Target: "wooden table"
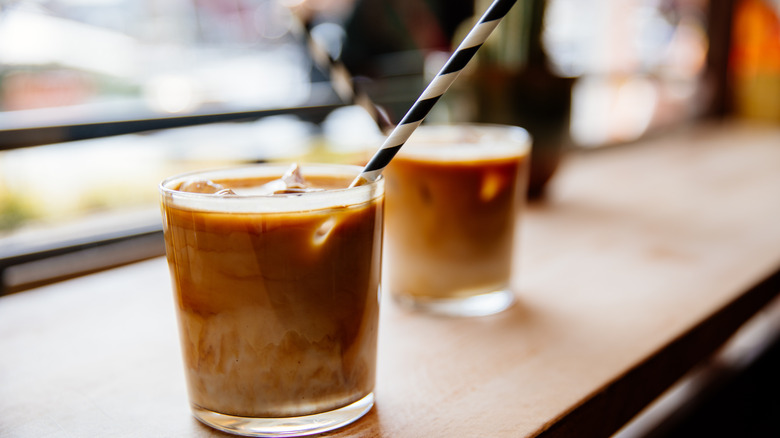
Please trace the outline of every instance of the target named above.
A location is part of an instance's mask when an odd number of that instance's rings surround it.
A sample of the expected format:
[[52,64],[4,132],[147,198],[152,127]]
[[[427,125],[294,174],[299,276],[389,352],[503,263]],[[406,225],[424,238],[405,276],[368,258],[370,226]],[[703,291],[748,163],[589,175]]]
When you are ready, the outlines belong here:
[[[364,418],[330,436],[374,437],[505,436],[608,436],[692,367],[717,349],[745,321],[758,312],[780,292],[780,127],[700,126],[634,145],[571,155],[555,178],[547,200],[531,205],[523,215],[516,289],[518,304],[500,315],[470,319],[449,319],[409,313],[385,299],[382,310],[376,407]],[[223,435],[197,423],[189,414],[177,338],[170,282],[164,259],[159,258],[0,298],[0,437],[199,437]]]

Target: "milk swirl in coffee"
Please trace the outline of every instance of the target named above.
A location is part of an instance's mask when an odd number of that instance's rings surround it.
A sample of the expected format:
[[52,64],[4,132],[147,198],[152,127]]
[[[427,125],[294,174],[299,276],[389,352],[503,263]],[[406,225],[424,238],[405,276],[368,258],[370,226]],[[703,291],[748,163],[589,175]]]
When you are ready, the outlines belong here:
[[[170,184],[174,195],[164,195],[163,207],[167,255],[172,275],[188,390],[192,406],[221,414],[243,417],[283,417],[307,415],[339,408],[366,397],[373,391],[375,376],[383,197],[369,191],[361,199],[340,200],[354,175],[306,174],[305,181],[299,171],[292,170],[281,176],[226,178],[191,178]],[[243,201],[250,197],[257,205]]]

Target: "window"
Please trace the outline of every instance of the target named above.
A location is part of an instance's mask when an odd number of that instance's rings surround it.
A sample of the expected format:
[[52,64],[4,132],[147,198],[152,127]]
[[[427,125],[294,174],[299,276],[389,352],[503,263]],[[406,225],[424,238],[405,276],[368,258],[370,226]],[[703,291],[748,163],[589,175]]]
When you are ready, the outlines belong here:
[[[115,264],[162,253],[156,185],[163,177],[191,169],[272,160],[362,161],[381,143],[381,136],[367,114],[337,95],[326,71],[317,66],[301,26],[334,58],[341,57],[356,77],[356,82],[397,121],[426,86],[429,68],[459,39],[469,17],[484,10],[489,1],[466,2],[383,0],[18,0],[0,5],[0,265],[7,291],[101,267],[96,264],[50,268],[47,276],[40,265],[22,264],[59,258],[68,266],[78,258],[73,254],[113,244],[128,245],[132,236],[148,239],[146,249],[119,249],[128,257],[89,256]],[[724,83],[708,89],[713,66],[711,40],[729,26],[713,27],[713,11],[719,12],[720,24],[728,21],[730,2],[637,0],[601,0],[587,3],[568,0],[537,0],[516,6],[515,30],[542,23],[540,38],[552,74],[572,81],[571,135],[578,147],[631,141],[647,133],[705,114],[708,93],[723,91]],[[527,57],[527,32],[508,32],[519,38],[515,58]],[[547,6],[542,21],[533,16],[530,4]],[[725,72],[725,61],[715,67]]]

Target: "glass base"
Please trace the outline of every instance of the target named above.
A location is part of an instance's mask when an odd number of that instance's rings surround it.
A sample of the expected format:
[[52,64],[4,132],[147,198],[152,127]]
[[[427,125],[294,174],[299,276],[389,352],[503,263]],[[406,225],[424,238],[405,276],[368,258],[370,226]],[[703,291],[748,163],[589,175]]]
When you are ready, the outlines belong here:
[[209,426],[222,431],[238,435],[260,437],[287,437],[311,435],[333,430],[347,425],[357,420],[370,411],[374,403],[374,395],[371,393],[363,398],[349,405],[335,410],[322,413],[304,416],[277,418],[262,418],[240,417],[217,413],[202,408],[196,405],[191,406],[193,414],[198,420]]
[[509,308],[515,302],[515,297],[511,290],[504,289],[492,292],[459,298],[430,298],[396,294],[392,295],[396,301],[403,306],[415,310],[433,314],[445,316],[466,317],[486,316],[501,312]]

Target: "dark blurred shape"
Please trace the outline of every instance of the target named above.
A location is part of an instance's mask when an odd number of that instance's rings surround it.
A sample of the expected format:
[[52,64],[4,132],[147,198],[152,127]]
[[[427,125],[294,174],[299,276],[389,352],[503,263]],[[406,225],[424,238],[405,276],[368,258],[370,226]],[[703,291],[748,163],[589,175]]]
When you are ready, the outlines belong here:
[[[430,0],[357,0],[352,11],[345,24],[347,36],[342,52],[342,59],[353,74],[376,78],[387,75],[391,67],[416,68],[422,73],[423,58],[427,51],[450,51],[453,37],[460,24],[474,13],[473,3],[468,1]],[[399,53],[411,53],[410,65],[400,66],[381,62],[389,54],[391,59]]]
[[508,28],[496,30],[506,34],[517,31],[518,37],[526,39],[525,43],[517,41],[519,47],[525,46],[527,54],[524,62],[519,63],[480,59],[469,79],[474,89],[473,97],[475,104],[474,121],[486,123],[496,123],[520,126],[529,131],[533,140],[531,167],[528,190],[530,198],[539,198],[559,165],[565,148],[570,143],[569,132],[573,78],[559,76],[551,71],[542,42],[546,5],[546,0],[534,0],[526,3],[526,9],[512,11],[526,14],[525,23],[527,31]]
[[[451,117],[450,122],[499,123],[524,127],[531,133],[534,142],[529,192],[534,197],[539,196],[558,165],[563,148],[567,143],[573,79],[560,77],[550,71],[541,40],[546,1],[519,2],[510,13],[514,18],[501,23],[484,47],[490,46],[494,38],[510,44],[510,51],[501,48],[486,56],[479,53],[453,87],[452,96],[445,95],[441,104],[462,107],[453,111],[461,116]],[[467,2],[392,0],[362,0],[357,2],[353,14],[345,25],[347,37],[342,54],[343,61],[353,73],[377,79],[398,74],[403,70],[424,73],[427,54],[438,52],[451,52],[471,27],[471,19],[476,20],[490,2]],[[508,59],[503,59],[495,53],[503,53]]]
[[551,70],[549,60],[542,41],[547,0],[531,0],[526,2],[518,2],[476,55],[472,63],[454,85],[449,94],[442,99],[444,105],[448,105],[449,119],[453,122],[494,123],[519,126],[529,131],[533,140],[531,167],[528,190],[529,197],[538,198],[544,193],[544,189],[558,167],[565,149],[570,142],[569,129],[574,78],[563,77]]
[[732,97],[729,92],[729,54],[732,37],[732,18],[736,0],[721,0],[708,3],[707,18],[706,25],[708,30],[709,46],[707,53],[707,79],[711,84],[712,96],[707,115],[721,118],[730,115],[733,106]]

